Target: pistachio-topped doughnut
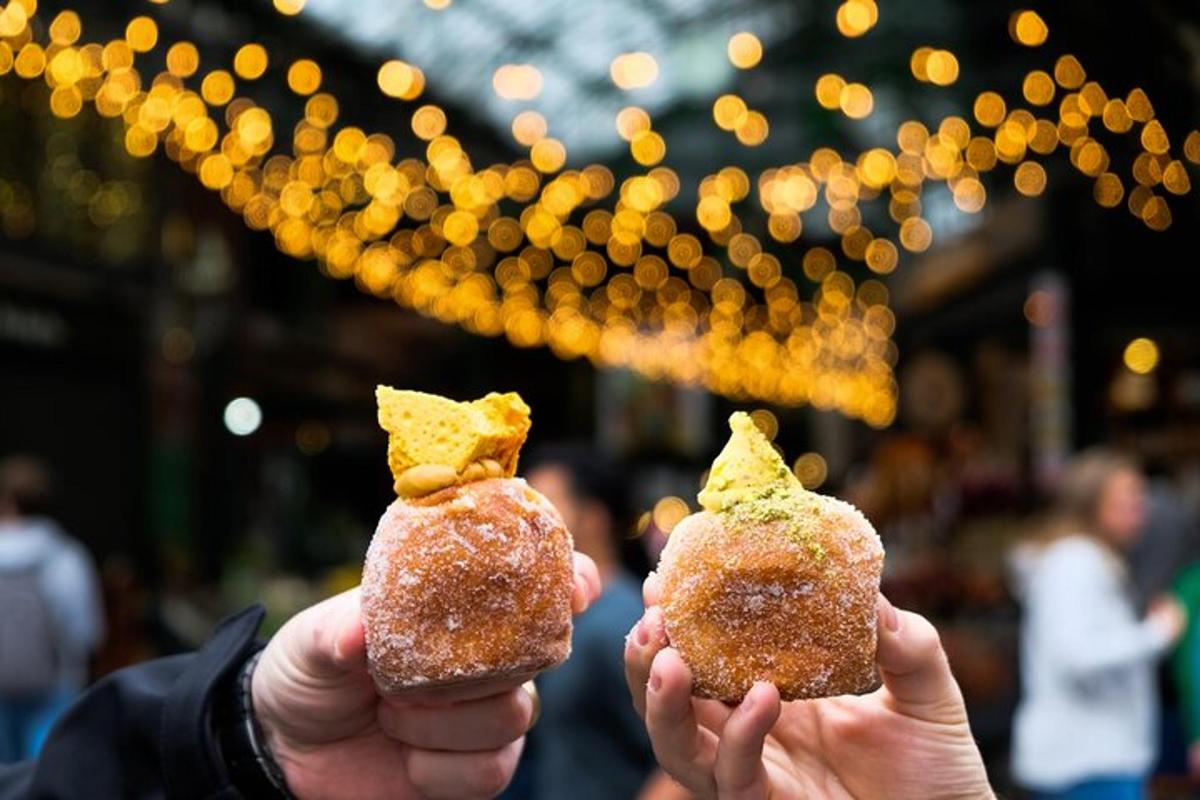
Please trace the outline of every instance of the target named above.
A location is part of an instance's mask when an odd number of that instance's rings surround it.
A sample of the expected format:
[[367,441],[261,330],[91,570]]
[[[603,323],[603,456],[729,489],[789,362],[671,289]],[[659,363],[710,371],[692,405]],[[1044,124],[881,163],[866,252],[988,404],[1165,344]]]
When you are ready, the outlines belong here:
[[693,671],[695,694],[737,703],[757,680],[774,682],[785,700],[864,692],[875,685],[876,607],[884,551],[870,523],[851,504],[805,490],[747,414],[737,413],[730,418],[732,436],[713,464],[707,485],[698,497],[704,510],[686,518],[673,529],[657,570],[662,582],[662,605],[667,637]]

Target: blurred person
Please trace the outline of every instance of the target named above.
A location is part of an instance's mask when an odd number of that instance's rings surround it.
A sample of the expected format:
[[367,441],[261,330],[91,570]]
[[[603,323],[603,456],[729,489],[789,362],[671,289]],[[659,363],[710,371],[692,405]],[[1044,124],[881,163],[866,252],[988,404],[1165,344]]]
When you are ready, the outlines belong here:
[[738,706],[692,697],[692,672],[666,638],[656,575],[645,581],[645,614],[631,632],[624,657],[628,687],[639,714],[643,716],[659,763],[688,793],[663,785],[661,797],[707,800],[765,800],[769,798],[883,798],[905,800],[995,800],[979,750],[968,723],[964,701],[934,627],[920,615],[895,609],[881,594],[878,599],[878,664],[883,686],[868,694],[783,703],[772,683],[756,683]]
[[1146,777],[1155,761],[1158,718],[1156,664],[1182,632],[1186,617],[1177,600],[1157,598],[1144,618],[1137,617],[1132,584],[1122,556],[1140,537],[1146,520],[1145,481],[1135,462],[1118,454],[1097,448],[1078,455],[1061,478],[1043,539],[1020,548],[1014,556],[1023,608],[1020,652],[1022,695],[1014,719],[1013,769],[1017,781],[1043,798],[1136,800],[1145,796]]
[[30,456],[11,456],[0,462],[0,763],[16,761],[36,754],[56,717],[88,680],[89,659],[102,640],[104,627],[97,572],[86,549],[46,515],[52,501],[52,478],[46,465]]
[[640,582],[623,566],[620,556],[628,503],[625,482],[619,468],[596,450],[582,445],[564,444],[544,448],[532,453],[526,479],[559,509],[579,551],[595,560],[603,587],[598,601],[575,621],[571,657],[561,666],[540,676],[537,685],[544,702],[544,712],[533,741],[536,753],[530,764],[532,795],[539,800],[635,798],[654,770],[654,759],[644,727],[627,700],[621,658],[626,634],[642,612]]
[[[493,797],[509,782],[524,744],[524,734],[538,719],[537,695],[510,678],[396,697],[381,697],[369,675],[358,588],[306,608],[287,622],[265,647],[254,638],[266,612],[259,604],[225,620],[198,652],[160,659],[114,672],[84,693],[55,726],[37,759],[0,767],[0,800],[148,797],[333,799],[436,798],[459,800]],[[599,578],[591,561],[577,553],[571,603],[574,613],[582,612],[599,595]]]
[[1129,567],[1139,609],[1145,609],[1154,598],[1170,588],[1181,568],[1200,558],[1200,537],[1196,520],[1186,507],[1177,488],[1168,475],[1153,473],[1147,483],[1146,498],[1146,519],[1143,533],[1129,550]]
[[1200,738],[1195,711],[1195,677],[1181,669],[1181,662],[1195,659],[1187,653],[1196,646],[1192,618],[1200,609],[1194,579],[1185,579],[1183,571],[1200,557],[1197,520],[1185,505],[1179,489],[1163,464],[1147,465],[1146,521],[1143,534],[1129,551],[1129,566],[1137,610],[1143,614],[1155,597],[1174,588],[1173,593],[1184,604],[1189,620],[1185,633],[1165,669],[1160,669],[1160,755],[1154,771],[1159,774],[1176,775],[1192,772],[1200,778],[1200,745],[1191,748],[1189,742]]

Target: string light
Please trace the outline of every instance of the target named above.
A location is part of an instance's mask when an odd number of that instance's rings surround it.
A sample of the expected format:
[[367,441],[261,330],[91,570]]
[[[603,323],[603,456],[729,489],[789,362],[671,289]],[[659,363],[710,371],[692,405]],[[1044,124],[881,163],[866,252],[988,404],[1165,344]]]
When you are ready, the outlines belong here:
[[493,75],[493,88],[500,97],[510,100],[531,100],[536,98],[541,92],[543,80],[540,71],[532,65],[526,64],[505,64],[498,68]]
[[836,15],[836,24],[840,33],[849,38],[858,38],[874,27],[878,20],[878,8],[875,0],[847,0],[838,7]]
[[245,80],[256,80],[264,74],[268,66],[268,54],[262,45],[255,43],[249,43],[239,48],[235,54],[233,64],[234,70],[239,77]]
[[527,146],[531,146],[548,134],[548,123],[540,113],[530,110],[520,112],[514,117],[511,128],[514,139],[520,144]]
[[[101,84],[93,96],[99,113],[125,118],[129,152],[148,156],[162,142],[169,157],[191,162],[200,179],[257,229],[271,229],[282,252],[317,259],[332,277],[353,277],[362,288],[484,335],[505,335],[517,346],[547,345],[562,357],[586,356],[599,364],[623,364],[655,377],[705,385],[724,394],[833,408],[883,426],[895,415],[893,316],[886,306],[886,291],[857,287],[824,248],[811,248],[803,258],[804,276],[820,286],[807,302],[755,236],[745,232],[733,206],[748,194],[750,179],[731,167],[702,181],[697,218],[764,299],[756,302],[738,279],[725,276],[697,239],[680,233],[660,206],[680,191],[676,174],[661,166],[623,180],[614,213],[597,208],[585,213],[580,228],[569,224],[571,214],[615,190],[613,175],[600,166],[565,172],[566,151],[533,116],[514,118],[514,137],[530,142],[530,163],[478,169],[445,130],[445,113],[431,105],[413,112],[413,133],[428,140],[427,164],[411,158],[394,165],[391,138],[348,127],[333,134],[337,100],[319,92],[320,68],[313,62],[287,70],[289,87],[310,98],[291,137],[295,156],[270,155],[277,134],[269,114],[244,97],[233,101],[233,76],[217,70],[204,76],[198,96],[179,86],[197,70],[186,43],[175,44],[167,64],[173,83],[156,80],[147,92],[133,68],[134,54],[155,47],[158,33],[151,19],[131,21],[125,38],[101,49]],[[947,117],[933,134],[912,120],[899,126],[896,153],[877,148],[849,162],[822,148],[798,164],[763,171],[757,191],[774,242],[796,241],[823,185],[844,253],[883,275],[897,267],[897,245],[863,227],[857,204],[886,191],[901,248],[919,253],[932,244],[932,230],[920,214],[919,186],[925,179],[946,180],[959,207],[977,212],[987,199],[979,174],[1002,162],[1013,165],[1016,190],[1033,195],[1044,189],[1045,171],[1025,153],[1046,154],[1062,143],[1076,168],[1094,178],[1097,203],[1116,206],[1125,192],[1101,145],[1086,136],[1088,119],[1099,116],[1111,131],[1135,123],[1147,157],[1134,172],[1141,180],[1128,208],[1154,231],[1171,225],[1170,209],[1153,185],[1175,195],[1191,190],[1181,161],[1169,158],[1170,142],[1140,87],[1123,99],[1107,97],[1072,56],[1058,59],[1053,75],[1030,72],[1021,89],[1028,103],[1047,105],[1058,86],[1073,93],[1060,105],[1058,124],[1022,110],[1008,112],[1002,96],[985,92],[976,99],[975,119],[995,134],[975,137],[964,119]],[[50,103],[55,114],[75,114],[79,64],[70,51],[27,41],[11,61],[22,78],[48,73],[56,82]],[[766,119],[732,94],[714,102],[714,122],[748,144],[767,133]],[[617,123],[639,163],[660,164],[666,142],[632,111]],[[941,86],[958,80],[958,61],[949,51],[920,48],[910,59],[914,77]],[[624,89],[650,85],[659,67],[650,54],[626,54],[613,61],[613,81]],[[824,75],[816,87],[818,102],[827,107],[836,89],[836,108],[862,113],[865,86]],[[399,64],[379,88],[405,100],[419,97],[425,78],[416,67]],[[249,44],[234,57],[234,71],[241,80],[255,80],[268,68],[265,49]],[[493,217],[501,199],[528,204],[518,219]],[[1184,138],[1184,158],[1200,161],[1200,133]],[[222,134],[205,107],[223,102],[228,133]],[[72,39],[69,15],[50,32],[58,40]],[[632,269],[606,278],[605,258]],[[401,213],[422,224],[411,230],[397,228]],[[643,248],[665,248],[666,260]],[[536,282],[547,281],[542,304]]]
[[744,122],[748,114],[748,109],[744,101],[736,95],[729,94],[718,97],[714,102],[713,109],[713,119],[722,130],[734,131]]
[[826,460],[818,453],[810,452],[797,457],[792,470],[805,489],[814,490],[820,487],[826,481],[828,470]]
[[274,9],[285,16],[293,16],[299,14],[303,9],[307,0],[273,0]]
[[853,119],[862,119],[870,115],[874,106],[873,95],[868,87],[860,83],[850,83],[843,86],[839,94],[838,105],[844,114]]
[[740,69],[752,69],[762,60],[763,48],[761,41],[752,33],[743,31],[735,34],[730,38],[727,47],[727,54],[730,61],[734,66]]
[[651,54],[643,52],[633,52],[619,55],[612,62],[610,66],[610,75],[613,82],[619,88],[629,90],[646,87],[652,84],[658,78],[659,70],[657,62]]
[[651,513],[651,518],[656,528],[664,533],[669,534],[677,524],[690,514],[690,509],[686,501],[679,497],[669,496],[657,501]]
[[957,80],[959,73],[959,65],[956,56],[948,50],[933,50],[928,56],[925,62],[925,73],[929,82],[939,86],[947,86],[952,84]]
[[1142,337],[1131,340],[1124,350],[1123,360],[1126,367],[1137,374],[1149,374],[1157,367],[1159,360],[1159,349],[1157,343],[1151,339]]
[[1023,45],[1031,47],[1039,46],[1045,42],[1048,36],[1048,27],[1042,18],[1033,10],[1020,10],[1015,12],[1010,16],[1009,27],[1010,36],[1017,42]]

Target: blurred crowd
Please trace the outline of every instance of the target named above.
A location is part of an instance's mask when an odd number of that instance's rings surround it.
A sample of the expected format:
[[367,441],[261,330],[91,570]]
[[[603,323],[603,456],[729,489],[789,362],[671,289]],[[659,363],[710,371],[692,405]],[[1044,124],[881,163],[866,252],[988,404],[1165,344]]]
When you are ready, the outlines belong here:
[[[1042,497],[1022,479],[1019,464],[994,455],[971,430],[954,430],[936,445],[916,435],[891,434],[839,485],[825,488],[858,504],[877,525],[888,552],[883,591],[897,602],[926,614],[938,624],[995,784],[1043,798],[1189,797],[1200,782],[1200,538],[1196,505],[1179,476],[1148,474],[1137,461],[1112,449],[1078,452]],[[0,760],[13,761],[35,754],[56,716],[91,678],[149,656],[187,645],[209,625],[204,601],[188,602],[188,581],[176,577],[151,594],[125,559],[106,560],[101,579],[87,548],[53,521],[53,475],[48,466],[29,456],[11,456],[0,462]],[[538,678],[544,711],[506,798],[666,798],[686,796],[657,770],[644,725],[629,704],[622,669],[623,640],[642,612],[641,585],[664,535],[653,527],[634,538],[634,489],[629,468],[584,444],[559,444],[531,452],[522,469],[528,480],[560,509],[580,551],[596,561],[604,587],[600,599],[576,621],[572,657],[565,665]],[[291,579],[275,582],[282,605],[299,606],[357,578],[352,564],[318,584]]]

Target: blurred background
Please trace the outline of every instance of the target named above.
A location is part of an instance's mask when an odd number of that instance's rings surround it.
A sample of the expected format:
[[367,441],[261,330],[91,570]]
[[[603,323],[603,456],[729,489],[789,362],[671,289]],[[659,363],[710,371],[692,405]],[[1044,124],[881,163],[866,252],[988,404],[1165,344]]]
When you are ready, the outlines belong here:
[[[50,513],[97,564],[107,632],[91,661],[91,676],[201,642],[221,614],[263,600],[275,624],[316,598],[355,584],[376,519],[393,496],[373,400],[377,382],[469,399],[494,390],[518,390],[534,410],[530,447],[568,441],[605,453],[629,479],[628,514],[615,522],[630,570],[645,572],[672,526],[689,511],[733,409],[751,410],[807,486],[854,501],[878,527],[888,552],[884,591],[939,623],[996,786],[1007,789],[1020,615],[1006,566],[1075,451],[1099,443],[1132,453],[1174,507],[1166,560],[1132,551],[1140,605],[1167,587],[1195,549],[1200,498],[1200,330],[1193,267],[1197,202],[1190,183],[1199,160],[1200,16],[1192,2],[1158,0],[1109,8],[1081,0],[1028,4],[950,0],[742,0],[545,0],[517,4],[486,0],[168,0],[14,0],[0,6],[0,457],[28,453],[48,465],[54,489]],[[1180,737],[1157,785],[1161,796],[1189,796]]]

